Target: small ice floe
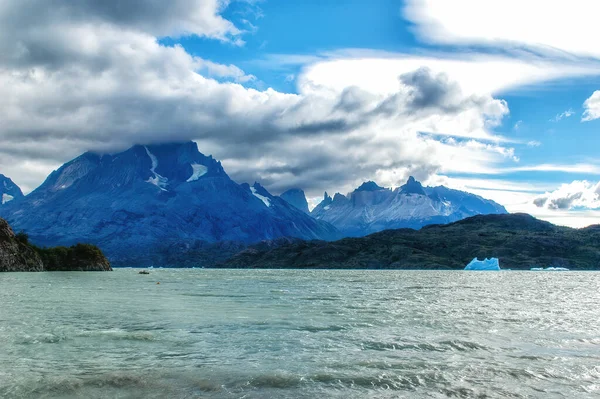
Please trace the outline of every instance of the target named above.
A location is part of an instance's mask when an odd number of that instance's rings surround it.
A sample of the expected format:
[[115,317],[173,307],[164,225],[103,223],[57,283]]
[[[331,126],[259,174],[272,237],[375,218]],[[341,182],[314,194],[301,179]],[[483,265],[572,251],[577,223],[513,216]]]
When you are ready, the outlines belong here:
[[478,260],[478,258],[474,258],[465,268],[464,270],[481,271],[501,271],[498,258],[487,258],[483,260]]
[[560,267],[550,267],[546,268],[538,267],[534,267],[529,270],[534,271],[569,271],[569,269],[568,268]]

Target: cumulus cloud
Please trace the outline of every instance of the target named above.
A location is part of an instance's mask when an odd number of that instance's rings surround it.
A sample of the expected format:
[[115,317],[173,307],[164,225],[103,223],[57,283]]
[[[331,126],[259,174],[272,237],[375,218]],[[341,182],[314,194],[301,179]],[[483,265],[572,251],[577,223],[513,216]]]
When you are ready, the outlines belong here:
[[207,60],[196,57],[195,60],[198,66],[200,72],[205,72],[208,77],[223,78],[231,78],[234,82],[245,83],[257,80],[255,75],[247,74],[237,66],[230,64],[228,65],[220,64]]
[[[453,1],[439,0],[408,0],[404,9],[405,16],[415,24],[415,30],[419,37],[429,42],[452,45],[483,45],[513,49],[526,48],[540,53],[566,56],[571,54],[600,57],[600,50],[595,39],[600,33],[600,27],[597,23],[596,17],[600,11],[600,4],[594,0],[526,0],[457,0]],[[557,29],[558,22],[562,29]]]
[[600,73],[600,63],[588,60],[545,59],[521,54],[517,57],[485,54],[452,52],[448,53],[439,52],[434,54],[418,56],[378,51],[356,50],[347,50],[321,54],[317,56],[279,55],[269,57],[263,65],[276,68],[280,65],[307,65],[297,80],[300,91],[305,93],[326,89],[336,92],[353,85],[374,93],[392,93],[398,90],[401,83],[398,79],[399,75],[413,72],[424,66],[428,67],[434,74],[444,74],[457,84],[465,94],[495,95],[518,87],[541,83],[561,78],[597,75]]
[[585,110],[582,119],[585,122],[593,120],[600,118],[600,90],[596,90],[583,104]]
[[570,109],[558,114],[553,118],[549,120],[551,121],[549,122],[558,122],[562,120],[563,119],[568,118],[574,115],[576,113],[571,109]]
[[[47,35],[48,57],[36,52],[30,41],[22,40],[25,51],[0,54],[0,87],[12,96],[0,98],[0,169],[29,190],[41,181],[40,169],[48,171],[84,151],[112,152],[124,149],[133,144],[195,139],[202,150],[224,160],[226,168],[237,181],[263,180],[275,192],[293,185],[312,190],[353,185],[356,181],[383,174],[391,180],[402,178],[416,170],[432,172],[445,166],[442,161],[455,156],[454,168],[505,161],[505,155],[491,144],[478,148],[475,157],[470,144],[447,142],[421,135],[426,132],[452,135],[494,137],[487,129],[508,112],[507,104],[488,95],[464,94],[450,78],[427,69],[416,68],[413,74],[399,74],[397,91],[389,93],[372,92],[353,86],[334,92],[326,88],[292,94],[281,93],[271,89],[259,91],[234,83],[221,82],[210,77],[229,77],[240,82],[252,79],[237,67],[221,65],[190,55],[181,46],[170,47],[159,44],[155,32],[142,22],[129,24],[112,18],[109,11],[90,8],[80,16],[78,9],[63,11],[67,16],[58,29],[53,26],[59,19],[39,20],[35,29],[14,28],[11,36],[29,39],[37,29]],[[16,11],[21,3],[13,2],[7,10]],[[153,12],[150,22],[159,24]]]
[[[76,49],[81,42],[86,45],[84,50],[93,50],[99,39],[86,33],[88,26],[109,27],[126,32],[137,31],[156,37],[193,35],[233,42],[240,41],[241,31],[230,21],[222,17],[220,13],[229,1],[219,0],[173,0],[167,1],[145,0],[104,0],[100,1],[92,0],[11,0],[3,2],[0,8],[0,28],[4,58],[11,58],[16,62],[45,62],[57,61]],[[84,33],[84,37],[77,36],[78,32]],[[7,38],[6,33],[11,33]]]
[[585,181],[574,181],[571,183],[562,185],[556,190],[551,192],[547,192],[543,195],[538,197],[533,200],[533,204],[539,208],[545,208],[549,210],[593,209],[600,209],[600,183],[589,182]]
[[[586,68],[528,64],[498,59],[442,60],[420,57],[378,60],[365,58],[357,59],[318,60],[298,75],[298,94],[248,88],[240,84],[255,79],[234,65],[222,65],[189,54],[182,46],[161,46],[161,35],[197,35],[230,42],[238,41],[242,32],[219,14],[226,1],[186,1],[158,2],[149,0],[92,2],[13,0],[0,5],[0,90],[11,95],[0,97],[0,171],[30,191],[55,167],[87,150],[107,153],[122,150],[133,144],[188,140],[197,140],[202,151],[222,159],[228,172],[238,181],[261,181],[276,193],[297,185],[313,194],[326,190],[348,191],[364,180],[377,179],[382,185],[399,185],[411,174],[423,180],[437,173],[494,173],[503,165],[520,161],[510,143],[492,131],[509,112],[507,103],[493,96],[493,91],[526,81],[587,72]],[[35,6],[37,13],[27,12]]]

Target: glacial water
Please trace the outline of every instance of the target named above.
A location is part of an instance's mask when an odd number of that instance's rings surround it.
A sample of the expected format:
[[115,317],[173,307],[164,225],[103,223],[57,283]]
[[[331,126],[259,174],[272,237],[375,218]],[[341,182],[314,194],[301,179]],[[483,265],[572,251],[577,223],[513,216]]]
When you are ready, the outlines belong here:
[[149,276],[130,268],[109,273],[0,273],[0,398],[494,398],[600,398],[600,273],[546,272],[307,271],[253,270],[153,270]]

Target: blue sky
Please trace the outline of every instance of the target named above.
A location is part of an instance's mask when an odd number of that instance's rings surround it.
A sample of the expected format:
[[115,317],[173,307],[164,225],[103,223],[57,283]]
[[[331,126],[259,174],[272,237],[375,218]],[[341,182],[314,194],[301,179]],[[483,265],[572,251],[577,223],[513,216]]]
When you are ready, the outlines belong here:
[[367,179],[390,187],[401,185],[410,174],[430,185],[443,184],[494,199],[513,211],[527,212],[556,223],[579,226],[600,222],[600,160],[597,154],[600,113],[600,49],[595,42],[600,30],[594,19],[599,7],[593,0],[558,1],[476,0],[353,0],[341,1],[209,0],[137,1],[134,8],[117,0],[107,0],[102,3],[30,0],[39,12],[34,14],[21,1],[9,0],[0,13],[0,85],[12,95],[0,101],[0,117],[5,123],[0,129],[0,170],[30,192],[50,171],[83,151],[112,152],[136,143],[196,140],[202,151],[221,159],[228,173],[237,181],[259,181],[275,194],[295,186],[305,189],[313,206],[325,191],[346,193]]
[[[165,40],[165,44],[180,43],[190,53],[225,64],[234,64],[258,78],[249,85],[259,88],[271,87],[282,92],[297,92],[296,80],[291,78],[301,74],[303,68],[320,58],[327,59],[330,53],[347,49],[367,49],[403,54],[446,53],[450,52],[463,53],[495,54],[507,52],[504,48],[489,46],[451,46],[432,43],[421,40],[415,35],[414,24],[403,16],[403,3],[395,0],[345,1],[327,1],[278,2],[268,1],[251,4],[243,2],[233,3],[223,15],[243,26],[246,19],[252,22],[252,33],[244,36],[245,45],[238,47],[195,37]],[[583,103],[600,85],[600,78],[594,75],[582,77],[568,76],[536,84],[499,91],[494,95],[507,101],[511,113],[493,131],[507,139],[526,144],[517,146],[518,165],[560,164],[564,165],[587,164],[598,165],[597,149],[600,139],[598,132],[600,121],[582,123]],[[576,180],[596,181],[598,172],[553,170],[539,171],[506,172],[484,178],[536,184],[538,193],[543,193],[546,189]],[[473,178],[478,173],[454,173],[448,177]]]
[[272,87],[280,91],[296,92],[295,82],[289,80],[289,75],[297,75],[301,70],[303,65],[294,63],[290,60],[277,63],[272,61],[270,57],[278,55],[301,56],[308,58],[318,57],[327,52],[341,49],[356,48],[408,52],[417,47],[414,37],[409,31],[409,24],[401,18],[401,10],[397,0],[376,0],[367,2],[359,0],[337,1],[332,0],[312,1],[265,1],[254,3],[242,1],[234,2],[223,12],[224,16],[250,32],[242,37],[245,42],[243,46],[228,45],[211,39],[192,36],[181,38],[163,38],[162,42],[167,45],[182,44],[189,53],[224,64],[235,64],[248,73],[257,76],[260,82],[254,85],[261,87]]

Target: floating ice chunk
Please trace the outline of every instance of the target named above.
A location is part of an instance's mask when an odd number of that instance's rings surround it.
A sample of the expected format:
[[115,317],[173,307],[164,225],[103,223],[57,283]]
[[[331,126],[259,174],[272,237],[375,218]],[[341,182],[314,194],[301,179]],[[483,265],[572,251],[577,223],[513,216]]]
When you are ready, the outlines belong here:
[[189,182],[196,181],[201,177],[207,173],[208,169],[206,166],[199,164],[192,164],[193,173],[192,176],[186,181]]
[[501,271],[498,258],[487,258],[481,261],[476,258],[474,258],[465,268],[464,270],[468,270],[491,271]]
[[2,197],[1,204],[4,204],[14,199],[14,197],[10,195],[6,194],[2,194]]
[[258,198],[268,207],[270,207],[271,206],[270,199],[267,197],[257,193],[256,189],[254,187],[250,187],[250,189],[253,195]]

